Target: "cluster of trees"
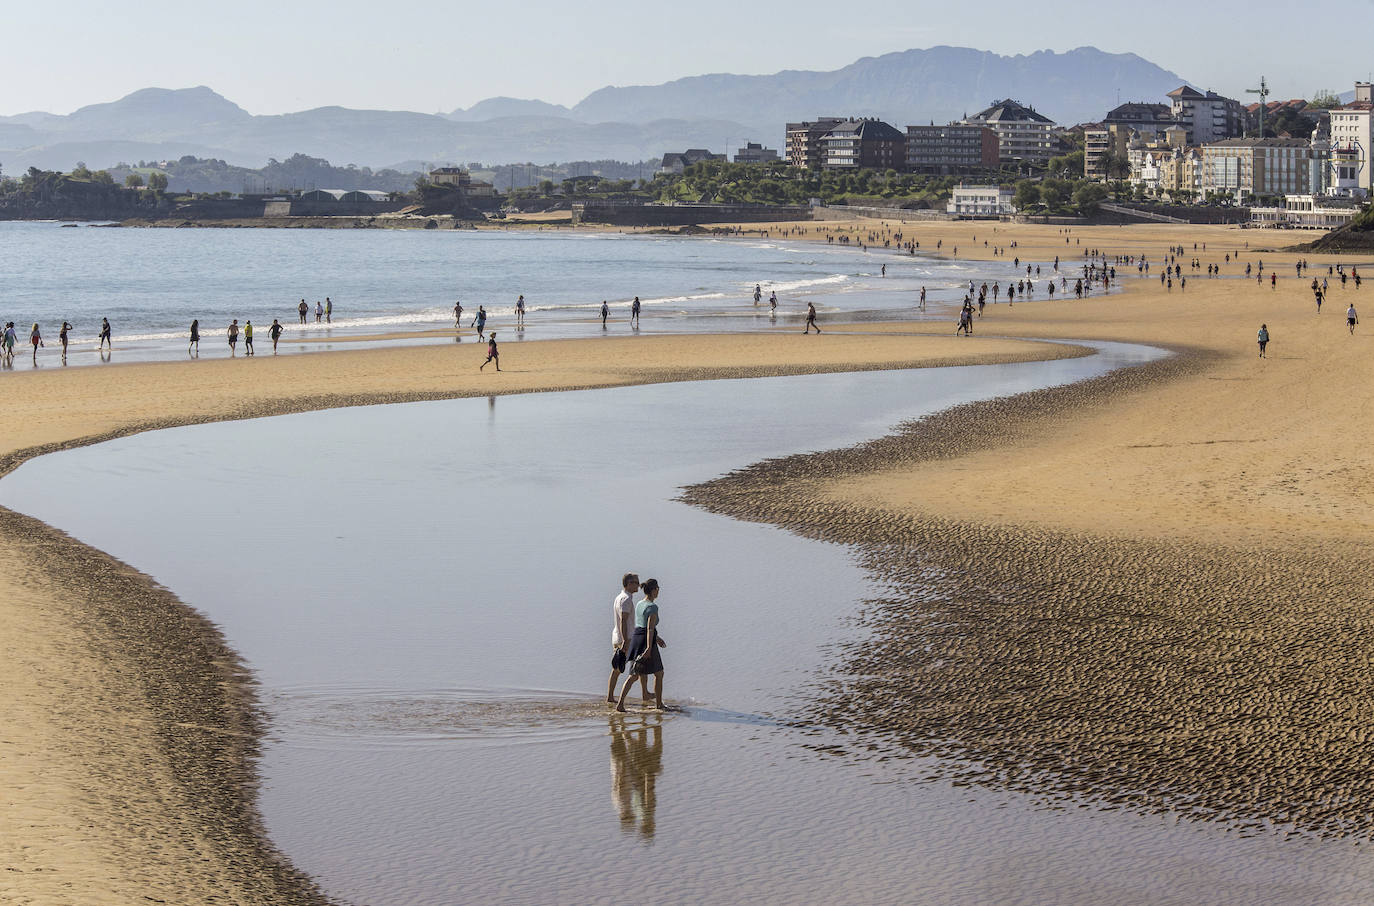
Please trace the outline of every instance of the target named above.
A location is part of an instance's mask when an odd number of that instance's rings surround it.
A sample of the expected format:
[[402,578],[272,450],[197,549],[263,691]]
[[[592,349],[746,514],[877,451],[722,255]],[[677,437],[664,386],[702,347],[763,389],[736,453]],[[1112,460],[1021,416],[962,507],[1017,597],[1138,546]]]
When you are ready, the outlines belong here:
[[133,191],[119,185],[108,170],[92,171],[83,164],[79,164],[69,173],[30,168],[21,178],[0,180],[0,214],[9,217],[115,217],[130,216],[163,203],[165,181],[154,181],[155,185]]
[[696,202],[786,204],[806,204],[813,198],[827,204],[892,204],[910,208],[936,207],[948,199],[959,178],[903,173],[895,170],[859,169],[851,171],[799,170],[783,162],[755,163],[730,163],[723,161],[704,161],[684,169],[683,174],[659,174],[645,188],[650,197],[663,202]]

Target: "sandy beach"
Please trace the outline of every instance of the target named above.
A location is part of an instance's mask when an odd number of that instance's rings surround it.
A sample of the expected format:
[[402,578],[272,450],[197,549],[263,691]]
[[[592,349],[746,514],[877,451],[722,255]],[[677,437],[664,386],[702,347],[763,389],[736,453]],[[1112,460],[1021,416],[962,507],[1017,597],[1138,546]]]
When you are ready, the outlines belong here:
[[[858,448],[777,460],[686,491],[688,500],[713,510],[859,546],[883,601],[875,643],[846,657],[844,674],[816,698],[813,720],[860,729],[889,755],[948,755],[947,770],[968,781],[1299,832],[1370,835],[1369,682],[1371,523],[1370,376],[1374,337],[1345,329],[1344,306],[1364,296],[1335,282],[1319,317],[1307,284],[1336,260],[1312,255],[1310,274],[1295,278],[1292,255],[1259,248],[1306,237],[1198,225],[1078,228],[967,223],[889,224],[942,255],[991,259],[993,245],[1045,267],[1058,254],[1071,281],[1085,249],[1149,257],[1157,275],[1166,246],[1183,244],[1187,291],[1121,273],[1124,295],[988,308],[971,340],[925,324],[827,325],[823,338],[782,335],[676,336],[504,344],[502,374],[477,373],[483,347],[476,343],[6,374],[8,413],[0,466],[6,472],[33,455],[159,427],[352,405],[688,380],[1014,361],[1079,354],[1082,348],[1026,340],[1124,340],[1168,347],[1174,358],[1079,385],[960,407]],[[320,896],[257,836],[252,761],[259,716],[241,667],[210,627],[141,575],[33,520],[6,511],[0,551],[4,579],[6,738],[0,769],[11,792],[0,826],[7,868],[0,897],[12,902],[311,902]],[[1195,257],[1231,278],[1261,258],[1280,273],[1277,290],[1251,279],[1213,279],[1186,265]],[[881,222],[798,224],[812,240],[842,230],[881,241]],[[1273,336],[1268,359],[1258,360],[1254,334],[1263,321]]]
[[[0,880],[0,899],[17,903],[97,902],[101,903],[317,903],[319,892],[290,869],[261,837],[253,796],[253,759],[261,723],[250,678],[213,627],[143,575],[37,521],[6,510],[0,529],[0,571],[8,591],[0,605],[5,622],[3,681],[7,718],[1,769],[9,794],[0,824],[0,847],[8,870]],[[1083,354],[1082,348],[1010,340],[962,343],[941,331],[942,336],[756,335],[624,338],[590,341],[532,341],[506,346],[503,372],[477,372],[486,347],[473,341],[441,347],[371,348],[316,354],[20,372],[6,376],[9,410],[2,463],[6,472],[33,455],[161,427],[354,405],[688,380],[1040,359]]]

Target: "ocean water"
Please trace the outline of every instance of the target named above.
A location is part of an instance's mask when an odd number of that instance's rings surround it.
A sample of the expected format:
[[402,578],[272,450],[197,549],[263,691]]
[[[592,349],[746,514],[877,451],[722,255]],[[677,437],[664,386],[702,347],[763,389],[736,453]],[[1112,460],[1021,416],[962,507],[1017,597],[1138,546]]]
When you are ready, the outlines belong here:
[[[226,356],[225,329],[231,319],[252,321],[262,335],[275,317],[287,328],[283,351],[314,351],[349,337],[452,327],[454,300],[463,301],[465,328],[480,304],[488,310],[492,328],[512,328],[517,295],[527,297],[527,329],[509,340],[600,335],[599,307],[604,299],[612,306],[611,331],[626,331],[630,301],[638,295],[643,305],[641,332],[762,330],[796,326],[811,301],[824,318],[866,320],[923,317],[916,307],[921,286],[928,287],[928,318],[948,318],[971,281],[993,283],[1018,277],[1010,261],[980,263],[913,257],[875,248],[868,252],[811,242],[747,238],[686,238],[615,233],[262,229],[133,229],[37,222],[0,222],[0,323],[13,320],[26,343],[29,325],[38,322],[49,347],[38,356],[43,366],[60,364],[56,332],[64,319],[74,325],[69,365],[100,364],[95,352],[101,317],[110,318],[114,341],[113,362],[184,358],[191,319],[200,319],[203,356]],[[316,325],[312,307],[327,296],[334,302],[333,323]],[[311,308],[307,325],[299,325],[296,307],[303,297]],[[767,296],[779,295],[778,318],[768,318]],[[762,285],[764,305],[753,305],[753,286]]]
[[[1081,379],[1159,355],[1141,347],[1106,345],[1100,355],[1057,362],[652,386],[337,410],[157,432],[39,458],[0,481],[0,504],[34,515],[140,568],[216,621],[259,679],[272,726],[263,752],[261,804],[272,839],[333,896],[368,904],[619,903],[640,896],[667,903],[808,902],[971,904],[1368,903],[1374,896],[1374,869],[1355,845],[1234,834],[1222,826],[1056,803],[920,779],[919,765],[842,761],[822,753],[828,738],[792,721],[811,688],[835,668],[831,644],[861,637],[854,621],[882,580],[858,567],[847,549],[704,513],[674,501],[678,488],[770,456],[847,444],[885,434],[895,422],[962,402]],[[668,714],[611,715],[604,704],[612,597],[625,570],[660,578]]]

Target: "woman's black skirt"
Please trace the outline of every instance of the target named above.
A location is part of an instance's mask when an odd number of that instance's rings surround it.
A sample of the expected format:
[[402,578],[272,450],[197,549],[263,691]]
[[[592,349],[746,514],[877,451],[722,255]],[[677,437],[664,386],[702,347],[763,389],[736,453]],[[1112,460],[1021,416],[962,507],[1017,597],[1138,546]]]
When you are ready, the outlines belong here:
[[636,626],[627,656],[628,662],[627,667],[636,675],[650,675],[660,672],[664,669],[657,644],[646,653],[648,646],[647,629]]

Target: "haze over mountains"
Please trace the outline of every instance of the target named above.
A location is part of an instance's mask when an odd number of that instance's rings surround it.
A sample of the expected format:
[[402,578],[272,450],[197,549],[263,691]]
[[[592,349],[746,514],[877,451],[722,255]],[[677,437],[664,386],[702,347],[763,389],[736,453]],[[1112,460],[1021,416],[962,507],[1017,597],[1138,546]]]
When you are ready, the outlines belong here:
[[967,48],[934,47],[865,58],[833,72],[791,70],[764,76],[701,75],[654,86],[606,87],[569,108],[540,101],[497,97],[445,115],[327,107],[283,115],[255,116],[205,86],[178,90],[147,88],[114,102],[90,105],[63,117],[39,112],[0,118],[0,164],[10,175],[32,166],[66,170],[81,160],[94,169],[125,161],[174,158],[189,154],[252,167],[299,152],[340,163],[383,168],[418,162],[550,162],[592,159],[644,160],[693,146],[731,152],[748,140],[781,148],[785,122],[822,115],[876,115],[897,126],[957,119],[1004,97],[1016,98],[1063,124],[1096,120],[1122,100],[1158,101],[1187,80],[1132,54],[1109,54],[1089,47],[1008,57]]

